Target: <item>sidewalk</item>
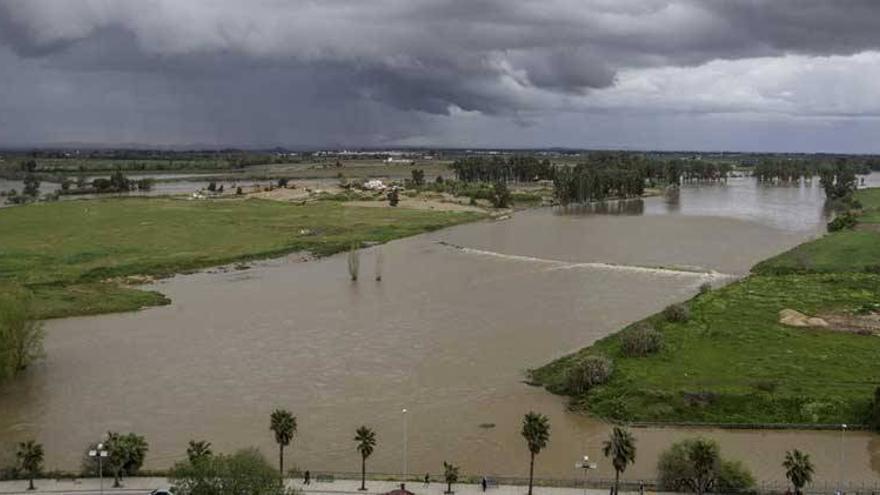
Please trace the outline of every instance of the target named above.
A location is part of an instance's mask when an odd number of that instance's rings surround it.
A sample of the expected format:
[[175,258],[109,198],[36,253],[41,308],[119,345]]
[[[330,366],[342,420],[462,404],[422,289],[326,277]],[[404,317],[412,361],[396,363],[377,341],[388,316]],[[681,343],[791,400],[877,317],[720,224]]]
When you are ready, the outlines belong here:
[[[27,492],[28,482],[24,480],[8,481],[0,482],[0,494],[6,495],[19,494],[23,495],[45,493],[69,493],[83,495],[101,494],[99,478],[85,478],[74,480],[55,480],[51,479],[35,480],[36,491]],[[332,482],[313,482],[305,487],[300,479],[288,479],[288,486],[296,488],[310,495],[356,494],[377,495],[386,493],[400,486],[399,482],[389,481],[366,481],[367,492],[358,491],[360,480],[336,480]],[[171,484],[164,478],[131,477],[125,479],[123,488],[112,488],[113,480],[104,478],[104,495],[130,495],[147,494],[156,488],[168,489]],[[593,489],[585,490],[577,488],[534,487],[534,495],[608,495],[608,489]],[[433,481],[427,488],[423,483],[411,482],[406,484],[406,489],[418,495],[442,495],[447,485]],[[487,490],[486,495],[524,495],[528,487],[515,485],[502,485]],[[482,495],[481,485],[477,484],[453,484],[453,491],[459,495]]]

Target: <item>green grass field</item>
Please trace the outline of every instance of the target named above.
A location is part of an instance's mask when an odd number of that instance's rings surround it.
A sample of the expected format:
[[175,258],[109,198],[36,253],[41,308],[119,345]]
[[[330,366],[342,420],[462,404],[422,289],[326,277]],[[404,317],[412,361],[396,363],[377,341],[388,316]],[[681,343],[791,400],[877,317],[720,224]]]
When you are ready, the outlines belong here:
[[365,241],[382,242],[481,218],[479,214],[424,211],[387,208],[361,208],[344,206],[336,202],[318,202],[304,206],[263,200],[192,201],[169,199],[137,199],[133,198],[45,203],[0,210],[0,283],[22,284],[32,289],[37,297],[37,309],[41,318],[129,310],[168,301],[160,294],[140,291],[104,281],[112,278],[138,274],[162,276],[243,260],[272,257],[295,251],[308,251],[317,255],[328,255]]
[[[778,323],[779,310],[790,308],[809,314],[856,311],[868,305],[880,303],[880,274],[869,272],[873,263],[880,263],[880,234],[863,231],[847,231],[827,235],[759,264],[749,278],[689,300],[691,319],[685,323],[669,323],[659,314],[646,319],[662,333],[664,345],[659,353],[646,357],[625,357],[621,351],[621,333],[614,334],[588,347],[531,372],[532,379],[556,393],[565,393],[566,376],[572,365],[588,354],[602,354],[614,360],[614,371],[609,382],[573,399],[573,406],[613,420],[680,423],[695,422],[751,424],[784,423],[863,423],[875,388],[880,384],[880,337],[833,331],[788,327]],[[858,194],[868,213],[878,204],[880,189]]]

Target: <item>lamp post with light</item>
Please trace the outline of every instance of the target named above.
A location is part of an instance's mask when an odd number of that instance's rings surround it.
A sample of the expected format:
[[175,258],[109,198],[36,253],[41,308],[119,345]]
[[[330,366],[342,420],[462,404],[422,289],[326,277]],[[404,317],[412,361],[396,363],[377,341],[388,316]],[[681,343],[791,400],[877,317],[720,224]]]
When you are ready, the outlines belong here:
[[593,470],[597,468],[597,464],[590,462],[589,456],[584,455],[581,462],[576,463],[575,467],[583,470],[584,476],[584,481],[583,485],[584,489],[584,495],[586,495],[587,491],[587,475],[589,470]]
[[100,493],[103,495],[103,459],[109,456],[108,451],[104,447],[104,443],[98,443],[95,449],[89,450],[88,455],[93,458],[97,458],[100,484]]
[[405,407],[402,411],[403,433],[403,479],[405,483],[408,474],[407,455],[407,410]]
[[847,428],[847,424],[841,424],[840,451],[840,455],[839,478],[839,486],[838,493],[844,493],[843,489],[844,469],[844,464],[845,454],[844,445],[845,433]]

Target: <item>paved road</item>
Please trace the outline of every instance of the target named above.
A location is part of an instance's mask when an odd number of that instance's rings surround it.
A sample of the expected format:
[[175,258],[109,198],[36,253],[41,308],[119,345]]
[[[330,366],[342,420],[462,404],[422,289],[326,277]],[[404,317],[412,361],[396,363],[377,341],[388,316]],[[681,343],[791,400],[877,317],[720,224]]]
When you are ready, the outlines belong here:
[[[27,492],[27,481],[8,481],[0,482],[0,494],[7,495],[17,494],[28,495],[37,493],[68,493],[82,495],[100,494],[99,479],[91,479],[65,480],[61,481],[51,480],[35,480],[37,491]],[[333,482],[314,482],[304,487],[301,480],[288,480],[289,486],[303,490],[308,495],[361,494],[372,495],[383,494],[399,487],[399,482],[379,481],[367,481],[367,492],[359,492],[360,480],[337,480]],[[147,494],[156,488],[168,488],[169,484],[165,478],[130,478],[125,480],[123,488],[112,488],[112,479],[104,481],[104,495],[132,495]],[[535,487],[535,495],[591,495],[607,495],[609,490],[587,490],[572,488],[555,488]],[[428,486],[418,483],[408,483],[406,488],[418,495],[443,495],[446,485],[439,483],[432,483]],[[527,490],[524,486],[502,486],[488,490],[487,495],[524,495]],[[457,484],[452,487],[457,495],[483,495],[479,484]]]

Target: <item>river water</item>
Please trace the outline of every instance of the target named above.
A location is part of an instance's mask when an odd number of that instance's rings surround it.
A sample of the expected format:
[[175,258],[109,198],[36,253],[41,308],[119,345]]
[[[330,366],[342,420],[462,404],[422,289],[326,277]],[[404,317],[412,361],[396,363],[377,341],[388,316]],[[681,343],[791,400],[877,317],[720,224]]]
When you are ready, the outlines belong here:
[[[352,439],[356,427],[364,423],[377,430],[378,446],[368,465],[371,471],[397,473],[404,469],[404,427],[408,473],[441,472],[444,459],[460,464],[465,473],[516,476],[528,474],[528,455],[518,431],[522,415],[531,409],[549,415],[552,426],[549,446],[538,458],[536,477],[576,479],[575,462],[586,453],[598,461],[600,478],[613,475],[600,450],[610,426],[566,410],[564,399],[523,383],[524,371],[588,344],[673,302],[691,297],[705,281],[721,284],[746,273],[752,264],[821,233],[826,219],[818,186],[760,187],[750,179],[734,179],[726,185],[686,187],[676,197],[658,197],[594,209],[538,209],[516,213],[511,219],[468,224],[363,250],[360,282],[349,282],[345,255],[301,263],[293,257],[262,263],[242,272],[217,270],[160,281],[154,287],[173,298],[173,305],[132,313],[58,320],[47,323],[46,360],[0,391],[0,439],[6,444],[34,436],[46,446],[48,468],[78,468],[84,447],[108,430],[137,431],[150,441],[147,467],[165,467],[184,457],[187,439],[208,439],[220,452],[255,445],[272,457],[276,452],[267,419],[272,408],[287,407],[298,417],[299,433],[287,458],[291,465],[310,470],[357,471],[360,463]],[[757,431],[667,428],[635,428],[639,456],[624,479],[654,479],[657,454],[675,440],[699,434],[718,439],[726,456],[746,462],[759,480],[783,480],[780,464],[786,449],[801,448],[814,456],[819,482],[836,482],[842,454],[846,479],[876,484],[880,470],[880,438],[864,432]],[[382,252],[382,282],[374,281],[376,249]]]

